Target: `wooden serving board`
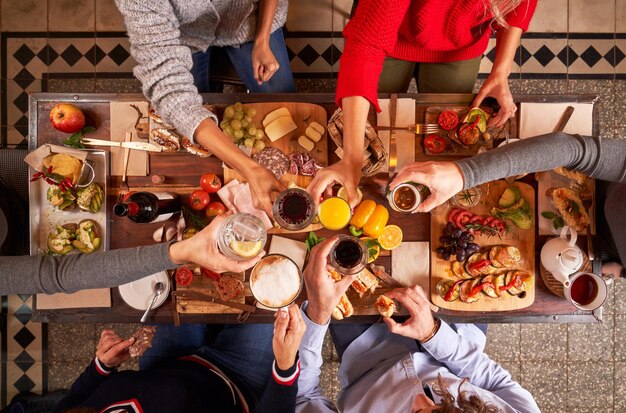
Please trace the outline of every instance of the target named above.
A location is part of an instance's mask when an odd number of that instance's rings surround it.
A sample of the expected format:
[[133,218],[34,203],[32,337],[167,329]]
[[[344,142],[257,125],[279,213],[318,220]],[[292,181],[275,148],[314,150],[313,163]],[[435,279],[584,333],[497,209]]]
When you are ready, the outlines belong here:
[[[193,314],[237,314],[242,312],[241,310],[219,304],[206,301],[201,301],[191,300],[180,297],[176,297],[176,308],[178,313]],[[194,275],[191,285],[185,286],[176,286],[176,291],[193,291],[202,293],[216,297],[219,297],[215,282],[202,275]],[[245,296],[252,296],[248,284],[245,280],[245,273],[226,273],[222,274],[241,280],[244,284],[245,288],[243,293],[235,299],[231,300],[240,303],[245,304]]]
[[[497,299],[490,298],[483,294],[479,301],[470,304],[458,300],[449,303],[439,296],[436,290],[437,283],[442,279],[459,280],[449,272],[452,261],[444,260],[436,255],[435,249],[440,245],[439,239],[447,222],[448,213],[453,207],[438,208],[431,213],[431,266],[430,289],[431,301],[437,306],[451,310],[484,312],[516,310],[530,306],[535,301],[535,282],[522,298],[512,296],[507,293]],[[497,245],[507,245],[517,247],[521,253],[521,260],[516,268],[532,274],[534,282],[536,277],[535,268],[535,227],[525,230],[519,229],[509,222],[512,230],[506,235],[501,238],[497,237],[477,236],[475,240],[481,247],[481,252],[488,251],[489,247]],[[482,186],[483,195],[478,205],[467,209],[476,214],[489,215],[492,207],[496,205],[502,193],[509,185],[504,181],[495,181]],[[533,214],[536,218],[534,189],[530,185],[516,181],[512,186],[517,186],[533,210]],[[484,186],[488,185],[488,189]]]
[[[554,235],[560,233],[560,229],[556,231],[553,226],[553,222],[541,216],[542,211],[550,211],[559,216],[559,214],[547,195],[546,191],[554,187],[556,188],[561,187],[570,188],[579,191],[579,189],[575,183],[569,179],[552,171],[546,171],[535,174],[538,183],[537,190],[537,211],[538,209],[537,217],[539,225],[538,229],[539,235]],[[587,177],[586,186],[585,190],[591,192],[591,204],[587,211],[590,219],[591,234],[595,236],[595,179]],[[578,234],[586,235],[589,229],[585,229]]]
[[[301,135],[305,135],[305,131],[310,122],[314,121],[320,124],[326,128],[327,124],[327,111],[321,106],[309,103],[293,102],[269,102],[265,103],[259,103],[245,104],[246,107],[251,107],[257,109],[257,113],[252,122],[259,127],[262,127],[262,122],[266,115],[272,111],[281,107],[284,107],[288,109],[297,127],[298,128],[272,143],[267,136],[264,139],[267,147],[273,147],[279,149],[287,155],[293,152],[307,152],[304,148],[299,145],[298,139]],[[319,142],[315,143],[315,147],[309,154],[319,163],[326,166],[328,161],[328,154],[327,131],[322,137]],[[313,177],[298,175],[294,175],[288,172],[280,180],[286,184],[293,181],[298,187],[306,188],[311,181]],[[243,176],[233,169],[226,167],[224,169],[224,183],[229,183],[233,178],[245,183]]]
[[[296,125],[297,129],[272,143],[266,135],[264,139],[267,147],[273,147],[279,149],[287,155],[293,152],[307,152],[304,148],[299,145],[298,138],[303,135],[310,122],[315,121],[327,128],[327,112],[323,107],[314,104],[295,102],[269,102],[263,103],[244,104],[247,107],[253,107],[258,111],[253,120],[254,124],[262,128],[262,122],[266,115],[272,111],[281,107],[285,107],[289,110]],[[309,154],[319,163],[326,166],[328,162],[328,134],[326,131],[319,142],[315,143],[315,147]],[[301,188],[306,188],[312,180],[311,176],[295,175],[288,172],[280,180],[287,186],[291,181]],[[291,231],[280,228],[269,229],[269,234],[284,234],[298,232],[306,232],[315,231],[322,228],[321,224],[313,224],[299,231]],[[245,182],[245,178],[238,171],[224,166],[224,185],[234,179]]]

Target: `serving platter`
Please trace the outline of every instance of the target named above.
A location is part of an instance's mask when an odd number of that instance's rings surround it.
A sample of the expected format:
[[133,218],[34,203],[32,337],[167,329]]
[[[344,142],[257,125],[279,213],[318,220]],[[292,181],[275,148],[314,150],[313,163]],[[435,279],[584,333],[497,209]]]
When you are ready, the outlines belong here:
[[[481,253],[493,246],[500,245],[514,246],[519,249],[521,254],[521,259],[515,268],[527,272],[533,276],[528,290],[520,297],[510,295],[506,292],[501,298],[493,299],[481,293],[481,297],[477,302],[465,303],[459,300],[449,302],[444,300],[439,294],[436,287],[440,280],[447,279],[455,281],[460,280],[450,272],[452,260],[444,260],[434,251],[440,243],[439,239],[447,222],[448,214],[453,207],[444,204],[431,212],[430,230],[431,234],[431,251],[430,294],[432,303],[442,308],[459,311],[478,312],[509,311],[529,307],[535,300],[535,224],[529,229],[523,230],[508,222],[511,229],[508,233],[500,237],[481,235],[475,237],[475,241],[481,248]],[[510,185],[504,181],[495,181],[482,186],[482,195],[478,205],[466,209],[476,214],[489,215],[492,207],[496,206],[502,193]],[[534,189],[526,183],[517,182],[513,184],[519,189],[522,197],[526,199],[532,210],[533,214],[536,218]]]

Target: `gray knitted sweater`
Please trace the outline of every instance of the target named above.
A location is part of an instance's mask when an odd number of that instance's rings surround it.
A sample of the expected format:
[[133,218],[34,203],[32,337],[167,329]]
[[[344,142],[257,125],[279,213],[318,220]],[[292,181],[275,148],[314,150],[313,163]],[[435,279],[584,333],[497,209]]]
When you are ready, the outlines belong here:
[[[116,0],[117,5],[124,17],[131,44],[131,54],[138,64],[134,70],[135,76],[141,81],[144,94],[149,99],[159,115],[175,125],[179,131],[190,138],[199,124],[208,117],[216,118],[211,112],[202,107],[202,99],[196,88],[190,71],[192,67],[192,53],[199,51],[206,51],[209,46],[238,46],[253,39],[256,31],[257,9],[258,0]],[[278,0],[271,31],[275,31],[284,25],[287,13],[288,0]]]

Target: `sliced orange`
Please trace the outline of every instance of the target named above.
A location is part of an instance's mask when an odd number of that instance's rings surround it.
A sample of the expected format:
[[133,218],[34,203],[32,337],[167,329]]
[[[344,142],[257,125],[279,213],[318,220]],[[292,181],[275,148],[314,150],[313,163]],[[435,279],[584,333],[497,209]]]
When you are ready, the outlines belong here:
[[403,235],[401,228],[395,225],[387,225],[379,236],[378,240],[382,248],[386,250],[391,250],[397,247],[402,243]]

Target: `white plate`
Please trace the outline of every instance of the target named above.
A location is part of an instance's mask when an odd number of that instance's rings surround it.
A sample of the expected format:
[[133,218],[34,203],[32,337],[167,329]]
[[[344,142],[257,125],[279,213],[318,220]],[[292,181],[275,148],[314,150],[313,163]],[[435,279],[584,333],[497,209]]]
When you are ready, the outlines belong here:
[[169,295],[170,287],[170,282],[166,270],[126,284],[119,286],[119,292],[123,300],[130,306],[136,309],[141,310],[146,310],[153,294],[155,284],[158,282],[162,282],[165,286],[165,290],[156,300],[152,308],[156,308],[163,304]]

